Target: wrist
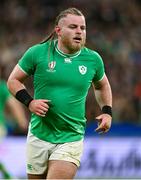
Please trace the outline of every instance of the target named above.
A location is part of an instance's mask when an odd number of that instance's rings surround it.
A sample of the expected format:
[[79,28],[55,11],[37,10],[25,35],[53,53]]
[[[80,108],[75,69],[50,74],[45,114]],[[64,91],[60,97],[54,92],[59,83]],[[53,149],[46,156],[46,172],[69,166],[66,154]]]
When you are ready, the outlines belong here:
[[22,103],[27,107],[28,107],[30,103],[33,99],[29,94],[26,89],[22,89],[18,91],[15,96],[17,100],[18,100]]
[[112,118],[112,107],[108,105],[104,105],[102,108],[102,113],[110,115]]

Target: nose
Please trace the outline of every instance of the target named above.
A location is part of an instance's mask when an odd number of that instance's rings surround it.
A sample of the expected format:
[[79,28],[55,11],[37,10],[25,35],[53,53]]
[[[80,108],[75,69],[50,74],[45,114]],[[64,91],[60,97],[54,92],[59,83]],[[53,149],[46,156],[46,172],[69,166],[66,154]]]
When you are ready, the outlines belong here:
[[82,32],[81,28],[79,27],[77,27],[76,32],[79,34],[83,33]]

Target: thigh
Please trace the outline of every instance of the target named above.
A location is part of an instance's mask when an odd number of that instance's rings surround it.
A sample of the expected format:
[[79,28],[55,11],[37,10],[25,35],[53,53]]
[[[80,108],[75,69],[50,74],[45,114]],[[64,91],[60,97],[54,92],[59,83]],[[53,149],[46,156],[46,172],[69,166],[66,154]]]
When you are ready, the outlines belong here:
[[[34,136],[35,135],[30,134],[29,136],[28,134],[27,145],[27,156],[26,169],[29,179],[38,179],[38,177],[43,176],[43,178],[45,173],[46,175],[47,170],[48,154],[48,149],[50,148],[50,144],[41,140]],[[37,176],[37,178],[31,178],[35,176]],[[40,177],[39,179],[41,179]]]
[[60,160],[50,160],[48,164],[48,168],[47,179],[73,179],[76,173],[78,168],[74,163]]
[[52,149],[49,159],[50,160],[60,160],[70,162],[74,164],[78,167],[80,166],[80,161],[83,150],[83,140],[79,140],[81,141],[70,142],[56,145],[54,149]]
[[51,154],[49,158],[48,166],[47,179],[73,179],[80,164],[80,159],[82,154],[83,148],[83,140],[79,140],[81,141],[71,142],[67,143],[59,144],[53,149],[52,150]]

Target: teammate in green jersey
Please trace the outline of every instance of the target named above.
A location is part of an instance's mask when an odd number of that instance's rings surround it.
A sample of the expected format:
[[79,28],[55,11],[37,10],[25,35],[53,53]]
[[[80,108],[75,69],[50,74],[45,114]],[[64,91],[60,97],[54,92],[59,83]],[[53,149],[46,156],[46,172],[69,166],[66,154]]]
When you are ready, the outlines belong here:
[[[6,83],[7,82],[3,79],[2,78],[2,65],[0,65],[0,144],[7,135],[8,133],[6,122],[5,111],[6,106],[7,108],[11,113],[11,114],[17,122],[19,127],[21,131],[25,133],[27,131],[28,123],[26,119],[25,114],[23,108],[19,102],[12,96],[8,90]],[[0,158],[0,173],[2,177],[2,178],[7,179],[12,179],[12,177],[3,163]]]
[[[96,118],[99,121],[97,130],[101,133],[107,132],[111,127],[112,113],[112,95],[109,83],[104,71],[104,67],[102,59],[98,53],[85,47],[86,33],[86,25],[84,16],[77,8],[70,8],[61,12],[56,19],[55,27],[53,33],[41,43],[34,46],[28,49],[13,70],[7,82],[9,88],[12,94],[20,101],[27,106],[32,113],[27,141],[27,169],[28,179],[73,179],[80,164],[80,159],[82,152],[86,121],[85,116],[85,103],[88,90],[93,82],[93,86],[97,101],[102,111],[101,115]],[[32,98],[28,93],[24,84],[25,79],[32,74],[34,78],[34,97]]]
[[1,78],[2,68],[1,64],[0,67],[0,140],[8,134],[7,129],[6,123],[5,110],[6,106],[7,108],[15,120],[17,121],[18,125],[23,132],[26,132],[27,130],[28,122],[27,122],[23,108],[19,102],[12,96],[8,90],[6,83],[6,81]]

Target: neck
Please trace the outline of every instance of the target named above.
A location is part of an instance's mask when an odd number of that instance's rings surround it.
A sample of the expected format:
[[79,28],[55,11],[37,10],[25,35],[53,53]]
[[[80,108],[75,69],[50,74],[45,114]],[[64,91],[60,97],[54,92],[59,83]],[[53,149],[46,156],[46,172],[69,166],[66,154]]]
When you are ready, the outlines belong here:
[[57,45],[59,50],[63,53],[68,54],[74,54],[78,52],[78,51],[71,49],[69,49],[62,44],[62,43],[58,41],[58,45]]

